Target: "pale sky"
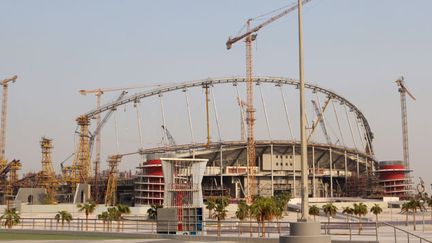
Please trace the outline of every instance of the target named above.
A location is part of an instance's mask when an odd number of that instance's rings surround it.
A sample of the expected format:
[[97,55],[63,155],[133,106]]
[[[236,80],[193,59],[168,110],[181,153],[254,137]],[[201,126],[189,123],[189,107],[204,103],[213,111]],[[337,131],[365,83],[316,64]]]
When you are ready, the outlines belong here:
[[[94,108],[94,96],[82,97],[77,90],[104,87],[117,87],[139,84],[170,83],[215,77],[244,75],[244,46],[240,43],[228,52],[224,47],[228,36],[236,34],[248,18],[263,14],[294,2],[283,0],[260,1],[197,1],[38,1],[0,0],[0,54],[0,80],[18,74],[18,81],[10,86],[6,153],[9,159],[20,158],[26,171],[40,170],[40,136],[47,136],[54,139],[53,165],[59,170],[59,165],[74,149],[75,117]],[[333,90],[347,98],[363,111],[375,134],[374,146],[377,160],[402,159],[402,144],[399,94],[394,82],[401,74],[418,101],[408,100],[408,114],[411,163],[416,183],[419,176],[423,177],[430,192],[431,176],[430,143],[432,118],[429,99],[432,88],[431,58],[432,54],[432,2],[427,0],[408,1],[396,0],[349,0],[314,0],[304,6],[305,76],[307,80]],[[298,78],[296,14],[293,13],[259,31],[254,48],[254,74],[259,75],[279,76]],[[145,114],[145,118],[160,119],[160,114]],[[238,119],[224,116],[225,123],[232,122],[238,123]],[[106,94],[105,102],[117,96]],[[171,108],[167,107],[167,112],[179,112]],[[124,168],[133,168],[136,164],[130,164]]]

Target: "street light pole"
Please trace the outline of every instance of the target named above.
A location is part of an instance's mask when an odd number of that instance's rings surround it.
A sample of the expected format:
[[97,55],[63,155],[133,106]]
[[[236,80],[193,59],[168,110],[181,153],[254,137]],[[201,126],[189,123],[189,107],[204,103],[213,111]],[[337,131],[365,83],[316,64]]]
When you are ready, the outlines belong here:
[[301,221],[308,221],[309,217],[308,192],[308,172],[307,149],[306,126],[305,103],[304,67],[303,58],[302,21],[302,0],[298,0],[298,24],[299,46],[299,66],[300,88],[300,125],[301,147],[301,194],[302,198],[301,205],[302,212],[301,213]]

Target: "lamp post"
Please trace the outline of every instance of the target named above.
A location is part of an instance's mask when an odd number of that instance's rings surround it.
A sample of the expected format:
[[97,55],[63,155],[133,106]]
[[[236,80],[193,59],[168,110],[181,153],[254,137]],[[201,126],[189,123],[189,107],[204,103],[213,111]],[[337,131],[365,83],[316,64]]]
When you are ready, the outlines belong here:
[[304,95],[305,91],[304,79],[303,56],[302,29],[302,0],[298,0],[298,21],[299,43],[299,65],[300,87],[299,86],[300,94],[300,124],[301,146],[301,199],[301,218],[296,222],[290,223],[290,234],[287,236],[280,236],[279,243],[295,243],[299,242],[308,243],[331,243],[331,239],[329,235],[321,235],[321,228],[320,223],[309,221],[308,189],[308,170],[307,151],[306,128],[305,103],[305,99]]
[[299,48],[299,69],[300,89],[299,87],[300,95],[300,125],[301,147],[301,199],[301,221],[308,221],[309,217],[308,192],[308,172],[307,149],[306,126],[305,103],[304,67],[303,58],[302,25],[302,0],[298,0],[298,26]]

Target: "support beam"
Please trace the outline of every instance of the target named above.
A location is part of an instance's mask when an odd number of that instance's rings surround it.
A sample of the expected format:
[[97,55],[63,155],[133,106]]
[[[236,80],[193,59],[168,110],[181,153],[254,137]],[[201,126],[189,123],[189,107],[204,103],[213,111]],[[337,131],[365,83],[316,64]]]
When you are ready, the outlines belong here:
[[330,180],[330,197],[333,198],[333,170],[332,153],[332,149],[330,146],[329,151],[329,158]]
[[312,175],[312,179],[313,193],[313,197],[316,197],[316,184],[315,179],[316,181],[315,175],[316,171],[315,170],[315,146],[312,146],[312,172],[313,170]]

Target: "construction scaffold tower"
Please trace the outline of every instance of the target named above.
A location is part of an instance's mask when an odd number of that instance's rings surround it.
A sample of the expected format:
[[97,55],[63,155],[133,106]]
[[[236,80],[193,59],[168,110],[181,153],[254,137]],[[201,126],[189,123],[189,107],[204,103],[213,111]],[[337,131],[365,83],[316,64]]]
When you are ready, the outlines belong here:
[[117,197],[116,198],[117,191],[118,171],[118,166],[121,160],[122,156],[123,155],[110,155],[107,161],[110,169],[109,168],[109,173],[108,177],[107,186],[105,197],[105,205],[108,206],[112,206],[116,205],[116,201]]
[[71,167],[65,167],[64,172],[65,180],[71,187],[73,192],[77,187],[78,183],[88,183],[89,178],[91,174],[90,151],[90,141],[89,124],[90,126],[89,118],[85,116],[81,116],[76,119],[79,127],[79,140],[73,162]]
[[0,171],[6,167],[7,163],[7,161],[5,157],[6,134],[7,111],[8,86],[10,82],[15,83],[17,78],[17,76],[16,75],[11,78],[3,79],[5,80],[1,81],[1,85],[3,86],[3,92],[1,121],[0,138]]
[[42,136],[40,143],[42,151],[42,169],[38,175],[38,186],[45,188],[47,195],[47,201],[50,203],[56,203],[56,192],[59,185],[59,181],[56,178],[54,170],[52,164],[52,155],[51,157],[53,145],[52,144],[52,140]]
[[5,196],[6,202],[7,207],[10,208],[12,207],[12,203],[14,199],[14,194],[13,190],[14,186],[18,180],[18,170],[20,170],[22,166],[20,160],[15,160],[14,158],[14,160],[10,162],[8,166],[9,168],[9,178],[8,183],[6,188],[6,192]]

